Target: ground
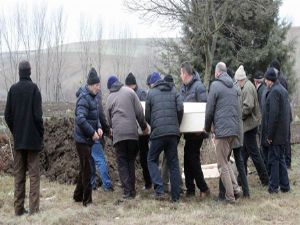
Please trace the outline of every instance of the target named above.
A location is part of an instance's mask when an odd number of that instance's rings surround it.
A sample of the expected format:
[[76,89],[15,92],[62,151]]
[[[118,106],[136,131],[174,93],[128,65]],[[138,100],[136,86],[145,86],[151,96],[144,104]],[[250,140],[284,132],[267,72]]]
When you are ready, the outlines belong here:
[[[154,200],[151,196],[153,191],[144,191],[139,188],[137,198],[133,200],[123,201],[121,197],[121,189],[116,184],[116,190],[112,193],[107,193],[100,190],[93,192],[93,204],[86,208],[79,203],[72,202],[73,185],[64,185],[42,179],[41,186],[41,194],[40,213],[32,216],[27,216],[15,217],[13,209],[13,177],[5,175],[0,176],[0,224],[106,224],[213,224],[291,224],[300,224],[300,144],[293,146],[293,157],[292,170],[289,170],[290,181],[292,190],[290,193],[282,193],[269,195],[265,187],[261,187],[255,174],[249,175],[249,179],[251,195],[251,199],[240,199],[236,205],[225,205],[224,203],[216,202],[213,197],[217,195],[217,187],[218,181],[215,179],[208,180],[213,196],[203,201],[199,201],[196,197],[192,199],[187,199],[183,197],[180,202],[175,204],[168,201],[160,201]],[[28,206],[27,200],[24,206]]]

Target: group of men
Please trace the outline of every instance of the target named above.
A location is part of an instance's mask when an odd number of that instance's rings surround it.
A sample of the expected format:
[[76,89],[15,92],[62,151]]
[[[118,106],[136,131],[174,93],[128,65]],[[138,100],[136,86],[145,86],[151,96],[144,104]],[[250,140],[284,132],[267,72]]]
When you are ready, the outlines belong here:
[[[197,186],[201,199],[210,195],[210,190],[206,182],[201,168],[200,149],[203,141],[210,133],[215,146],[220,179],[218,199],[233,204],[240,196],[251,197],[247,179],[247,159],[251,157],[262,185],[267,186],[270,193],[286,192],[290,191],[287,167],[290,167],[290,130],[291,114],[286,81],[280,70],[279,61],[273,61],[265,73],[257,72],[254,81],[255,85],[248,79],[243,66],[239,67],[235,74],[231,73],[222,61],[217,64],[215,70],[215,79],[210,85],[208,95],[199,75],[189,62],[182,63],[180,67],[181,88],[177,91],[172,76],[168,75],[163,78],[156,71],[147,77],[148,93],[138,87],[135,76],[131,73],[127,76],[124,86],[115,75],[110,76],[107,82],[109,93],[106,103],[106,114],[102,102],[99,77],[94,67],[89,71],[86,84],[76,92],[77,99],[75,113],[75,141],[80,163],[80,170],[73,198],[77,202],[81,202],[85,207],[92,202],[92,189],[96,188],[95,181],[95,172],[98,168],[103,185],[104,191],[114,191],[109,175],[104,152],[104,135],[111,138],[116,152],[116,158],[124,199],[131,199],[136,197],[135,176],[135,163],[138,152],[143,172],[146,189],[154,188],[154,196],[158,199],[164,198],[170,181],[171,202],[177,202],[183,190],[177,146],[181,137],[179,129],[183,117],[184,109],[183,102],[206,102],[205,127],[200,133],[184,133],[184,169],[186,192],[186,197],[195,196]],[[9,89],[5,113],[5,119],[14,137],[15,195],[15,215],[21,215],[27,212],[24,207],[26,170],[29,169],[30,183],[29,209],[32,214],[39,210],[39,177],[38,154],[42,147],[43,129],[41,102],[41,95],[38,88],[30,79],[31,68],[28,61],[22,61],[19,65],[20,81]],[[233,152],[239,176],[235,176],[229,159]],[[162,170],[159,169],[159,155],[164,152]],[[145,100],[145,112],[140,102]],[[138,126],[142,131],[142,136],[138,132]],[[257,134],[259,134],[259,148],[257,141]]]

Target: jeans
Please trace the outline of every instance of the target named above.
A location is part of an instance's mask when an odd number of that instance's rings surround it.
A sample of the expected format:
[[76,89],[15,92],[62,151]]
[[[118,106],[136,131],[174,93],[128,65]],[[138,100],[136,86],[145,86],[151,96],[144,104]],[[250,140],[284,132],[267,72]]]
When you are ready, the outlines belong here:
[[179,166],[177,148],[178,139],[177,136],[165,136],[155,139],[151,140],[150,149],[148,155],[148,165],[149,171],[154,187],[156,194],[159,195],[164,193],[163,182],[160,171],[158,167],[159,156],[162,151],[164,151],[167,161],[170,172],[171,194],[173,201],[178,201],[180,194],[180,179]]
[[209,189],[205,181],[203,173],[201,166],[200,157],[200,149],[203,141],[204,140],[200,138],[198,139],[187,139],[185,140],[184,153],[184,166],[185,182],[188,194],[189,193],[195,193],[195,183],[200,190],[201,192],[205,192]]
[[242,152],[243,157],[245,166],[245,170],[247,174],[247,163],[249,156],[250,156],[254,164],[261,182],[264,186],[268,184],[268,175],[267,170],[258,149],[256,136],[257,132],[257,128],[255,128],[251,130],[244,133],[244,148]]
[[96,141],[94,145],[92,146],[91,163],[91,169],[92,167],[91,176],[91,183],[93,188],[96,188],[96,167],[98,171],[101,179],[102,180],[102,184],[104,189],[107,190],[112,187],[112,183],[108,173],[108,170],[106,161],[102,145],[99,141]]
[[290,189],[289,180],[285,158],[284,154],[285,154],[284,150],[285,146],[283,145],[271,145],[269,146],[268,157],[268,161],[270,169],[269,188],[269,192],[271,193],[278,192],[279,188],[280,187],[281,192],[288,192]]

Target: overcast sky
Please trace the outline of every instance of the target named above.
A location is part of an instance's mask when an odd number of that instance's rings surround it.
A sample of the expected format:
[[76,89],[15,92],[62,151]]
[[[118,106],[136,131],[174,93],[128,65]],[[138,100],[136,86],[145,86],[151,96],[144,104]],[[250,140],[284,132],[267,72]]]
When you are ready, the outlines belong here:
[[[123,4],[123,0],[0,0],[0,10],[10,11],[17,2],[23,2],[29,5],[36,4],[42,2],[47,2],[49,10],[53,9],[59,6],[63,6],[65,11],[68,16],[67,37],[67,42],[71,42],[78,41],[79,31],[79,23],[81,14],[85,15],[90,21],[95,21],[101,18],[103,25],[104,38],[112,38],[111,29],[113,27],[117,28],[126,26],[130,28],[133,37],[145,38],[160,37],[175,37],[179,35],[179,30],[167,30],[164,28],[160,28],[159,24],[145,24],[145,22],[139,19],[137,14],[134,14],[127,11]],[[287,18],[288,20],[293,22],[293,26],[300,26],[300,15],[299,11],[300,5],[300,0],[283,0],[283,4],[280,11],[281,18]]]

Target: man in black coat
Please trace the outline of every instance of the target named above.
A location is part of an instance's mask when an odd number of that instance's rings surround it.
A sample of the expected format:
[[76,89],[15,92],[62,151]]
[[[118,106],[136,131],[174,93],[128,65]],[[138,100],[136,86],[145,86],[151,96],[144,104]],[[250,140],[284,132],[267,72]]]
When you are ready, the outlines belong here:
[[290,114],[290,110],[287,90],[281,85],[277,78],[275,70],[273,68],[269,68],[265,74],[265,78],[267,86],[270,89],[266,96],[266,101],[263,107],[262,132],[262,144],[268,148],[268,165],[270,173],[269,184],[269,193],[278,193],[279,189],[283,192],[288,192],[290,189],[288,174],[285,159],[285,148],[288,136],[289,130]]
[[[186,196],[189,197],[195,196],[195,182],[200,191],[200,198],[203,198],[210,194],[210,191],[205,181],[203,173],[201,166],[200,155],[200,149],[202,145],[203,139],[203,133],[189,133],[184,135],[185,142],[184,151],[184,166],[185,182],[187,190]],[[198,73],[194,72],[192,67],[189,62],[185,62],[181,64],[181,79],[183,84],[181,85],[180,92],[182,98],[184,102],[206,102],[207,100],[206,91],[205,87],[201,81]]]
[[146,101],[145,114],[146,121],[150,124],[151,128],[150,143],[150,149],[148,155],[148,166],[152,181],[155,189],[156,197],[161,198],[164,194],[163,182],[158,166],[158,161],[160,153],[163,151],[167,160],[169,171],[170,169],[170,177],[172,201],[175,202],[179,200],[180,193],[180,189],[179,176],[180,178],[179,168],[177,146],[180,137],[179,128],[183,115],[183,103],[180,96],[173,87],[173,86],[161,79],[159,73],[153,73],[150,80],[150,83],[152,87],[149,91],[148,96]]
[[21,61],[19,64],[19,74],[20,80],[10,88],[8,93],[5,111],[5,119],[8,126],[13,135],[14,141],[14,162],[15,180],[14,203],[15,214],[19,216],[27,212],[24,207],[26,176],[26,170],[28,169],[30,179],[29,210],[30,215],[39,211],[40,178],[39,163],[39,152],[41,151],[44,132],[42,113],[42,103],[41,94],[36,84],[32,82],[30,78],[31,72],[31,67],[29,61]]

